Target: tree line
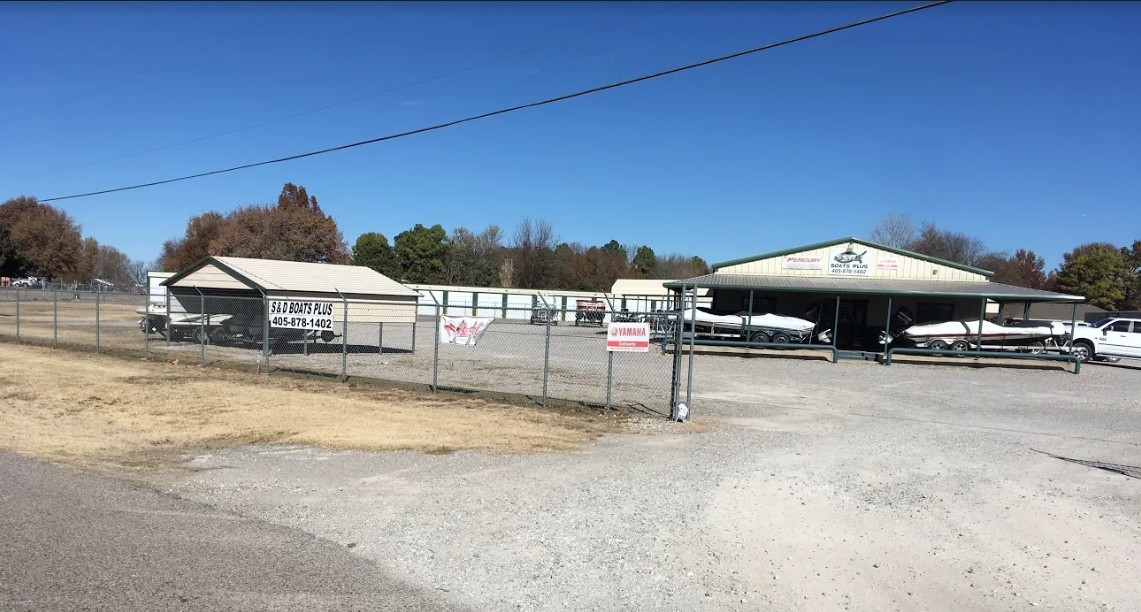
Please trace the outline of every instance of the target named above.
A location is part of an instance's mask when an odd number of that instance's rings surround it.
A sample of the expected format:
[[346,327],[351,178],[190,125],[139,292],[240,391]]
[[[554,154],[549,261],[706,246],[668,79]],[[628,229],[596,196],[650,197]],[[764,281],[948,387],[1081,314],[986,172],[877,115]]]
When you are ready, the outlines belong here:
[[1129,246],[1118,246],[1105,242],[1083,243],[1063,256],[1063,261],[1057,269],[1046,272],[1044,259],[1031,250],[1018,249],[1013,253],[990,250],[980,239],[961,233],[940,229],[932,222],[915,225],[905,213],[890,213],[871,231],[871,241],[991,271],[995,282],[1083,296],[1092,304],[1110,311],[1141,310],[1141,240],[1136,240]]
[[429,227],[419,224],[396,235],[391,244],[383,234],[371,232],[360,235],[352,249],[353,263],[371,267],[387,275],[407,283],[439,284],[464,286],[591,291],[608,291],[618,278],[672,279],[685,278],[707,273],[710,267],[702,258],[677,254],[659,255],[648,245],[623,245],[614,239],[601,246],[587,246],[577,242],[560,241],[548,221],[527,218],[518,223],[508,243],[500,226],[490,225],[478,232],[460,226],[448,233],[439,224]]
[[643,245],[622,245],[616,239],[598,247],[560,241],[548,221],[524,219],[509,238],[495,224],[476,231],[461,226],[448,231],[438,224],[428,227],[418,224],[395,235],[391,241],[383,234],[369,231],[360,235],[349,249],[334,219],[322,211],[317,200],[304,187],[286,183],[275,205],[250,205],[225,213],[210,211],[190,218],[183,236],[165,242],[158,263],[164,271],[180,270],[208,255],[251,257],[287,260],[365,265],[403,283],[594,291],[608,291],[617,278],[685,278],[709,272],[704,259],[676,254],[658,256],[651,247]]
[[29,196],[19,196],[0,203],[0,276],[9,277],[34,276],[60,282],[90,283],[99,280],[116,285],[131,286],[143,279],[149,266],[146,262],[133,261],[115,247],[100,243],[93,237],[84,237],[78,224],[65,212]]

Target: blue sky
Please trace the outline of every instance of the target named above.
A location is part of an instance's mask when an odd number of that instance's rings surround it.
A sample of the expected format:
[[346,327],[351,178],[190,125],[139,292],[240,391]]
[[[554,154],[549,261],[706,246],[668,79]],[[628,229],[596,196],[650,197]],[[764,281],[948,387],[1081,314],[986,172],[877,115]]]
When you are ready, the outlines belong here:
[[[394,235],[416,223],[478,229],[495,222],[509,233],[523,216],[547,218],[563,240],[599,245],[611,239],[719,261],[849,235],[866,235],[885,213],[897,211],[980,237],[994,250],[1034,249],[1053,267],[1072,246],[1094,240],[1125,244],[1141,237],[1141,37],[1141,3],[969,3],[963,2],[610,92],[395,141],[278,165],[141,190],[59,202],[89,234],[142,260],[156,256],[164,240],[181,235],[191,214],[273,201],[285,181],[304,185],[337,220],[349,244],[365,230]],[[0,199],[23,194],[46,198],[205,171],[388,134],[651,72],[903,8],[901,3],[250,3],[0,4],[6,34],[0,39],[3,146],[0,150]],[[138,153],[372,94],[528,50],[516,57],[305,116],[143,155]]]

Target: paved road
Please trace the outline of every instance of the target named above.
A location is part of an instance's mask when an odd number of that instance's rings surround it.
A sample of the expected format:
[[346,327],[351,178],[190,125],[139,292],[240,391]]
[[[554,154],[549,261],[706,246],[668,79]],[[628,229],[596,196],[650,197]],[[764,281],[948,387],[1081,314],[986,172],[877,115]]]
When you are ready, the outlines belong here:
[[337,544],[296,531],[235,516],[128,483],[36,462],[16,455],[0,453],[0,610],[397,610],[438,609],[452,607],[435,595],[418,592],[384,575],[376,566]]

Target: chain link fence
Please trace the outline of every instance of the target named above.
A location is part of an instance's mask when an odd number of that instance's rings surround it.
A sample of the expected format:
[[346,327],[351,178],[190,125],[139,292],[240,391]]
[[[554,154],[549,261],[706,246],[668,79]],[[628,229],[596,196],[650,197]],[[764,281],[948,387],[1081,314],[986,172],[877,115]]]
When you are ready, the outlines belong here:
[[[537,307],[497,304],[492,308],[470,305],[433,305],[351,300],[294,300],[309,310],[299,316],[279,300],[199,294],[170,296],[164,305],[138,294],[12,289],[0,289],[0,336],[36,344],[208,365],[223,365],[267,373],[304,373],[342,380],[365,379],[429,387],[433,390],[472,392],[527,399],[544,407],[561,402],[671,417],[678,401],[685,401],[689,355],[674,351],[690,352],[676,325],[678,312],[613,310],[598,302],[577,309],[538,300]],[[609,352],[606,332],[611,322],[645,323],[649,334],[646,352]]]

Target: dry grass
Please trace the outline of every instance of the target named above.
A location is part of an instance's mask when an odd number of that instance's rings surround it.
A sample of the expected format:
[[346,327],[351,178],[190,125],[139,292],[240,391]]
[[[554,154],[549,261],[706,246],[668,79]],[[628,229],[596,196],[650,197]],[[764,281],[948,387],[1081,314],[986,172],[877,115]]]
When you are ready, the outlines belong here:
[[332,382],[295,380],[175,364],[132,361],[43,348],[0,344],[0,448],[51,461],[82,465],[148,463],[173,459],[191,450],[268,443],[308,445],[335,449],[441,451],[471,449],[497,453],[570,452],[622,426],[616,419],[598,415],[516,407],[470,398],[457,398],[386,389],[354,389]]

